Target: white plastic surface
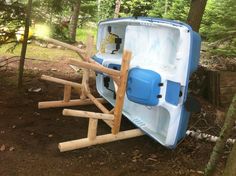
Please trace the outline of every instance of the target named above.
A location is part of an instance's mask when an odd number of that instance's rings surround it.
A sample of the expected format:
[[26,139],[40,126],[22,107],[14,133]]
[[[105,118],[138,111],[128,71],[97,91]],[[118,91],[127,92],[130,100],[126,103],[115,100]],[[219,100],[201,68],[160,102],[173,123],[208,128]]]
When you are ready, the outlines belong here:
[[[159,101],[159,105],[151,107],[129,101],[126,96],[124,105],[123,114],[136,125],[162,144],[162,145],[169,146],[175,145],[183,103],[183,97],[180,97],[178,106],[175,106],[165,101],[166,85],[166,81],[168,80],[181,83],[182,88],[181,88],[183,95],[187,90],[185,89],[187,76],[187,72],[189,61],[190,35],[187,28],[183,26],[173,26],[168,24],[154,23],[130,20],[125,19],[125,20],[105,22],[100,24],[98,32],[97,47],[99,50],[101,43],[107,34],[107,27],[112,26],[112,33],[119,35],[122,39],[122,43],[120,51],[114,55],[109,53],[114,49],[113,45],[107,46],[105,54],[97,53],[96,56],[103,59],[103,65],[106,66],[110,63],[121,64],[123,48],[132,52],[132,58],[130,68],[137,67],[152,70],[160,74],[164,85],[161,89],[161,93],[162,97]],[[113,92],[112,92],[104,87],[103,78],[104,75],[98,74],[96,81],[97,89],[102,96],[115,106],[115,101],[113,98]],[[115,88],[110,81],[111,89]]]

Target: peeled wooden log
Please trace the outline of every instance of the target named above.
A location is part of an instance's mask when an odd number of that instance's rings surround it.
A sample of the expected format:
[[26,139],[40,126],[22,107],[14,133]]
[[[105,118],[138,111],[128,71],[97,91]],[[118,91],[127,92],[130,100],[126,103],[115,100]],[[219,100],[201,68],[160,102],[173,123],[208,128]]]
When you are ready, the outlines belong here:
[[71,60],[68,62],[72,65],[73,65],[89,69],[93,69],[91,70],[102,72],[115,77],[119,77],[120,76],[120,72],[116,70],[110,69],[101,65],[93,63],[86,62],[78,60]]
[[81,84],[70,81],[69,81],[62,79],[57,78],[45,75],[43,75],[42,74],[41,79],[44,80],[60,84],[67,85],[77,88],[81,88],[82,85]]
[[65,109],[63,111],[63,115],[68,116],[79,117],[92,118],[96,119],[109,120],[114,120],[114,115],[110,114],[98,113],[86,111],[77,110]]
[[82,55],[85,54],[85,50],[83,50],[75,46],[62,42],[58,40],[47,37],[43,38],[43,40],[44,40],[51,43],[58,45],[71,50],[76,51],[83,60],[86,60],[84,56]]
[[[63,100],[57,101],[53,101],[39,102],[38,104],[38,108],[41,109],[49,108],[64,107],[74,106],[85,105],[89,105],[94,103],[89,99],[82,100],[80,99],[74,99],[76,100],[71,100],[67,102],[66,102]],[[101,98],[97,98],[98,101],[102,103],[106,103],[107,101],[105,99]]]
[[77,140],[68,141],[68,142],[59,143],[58,147],[61,153],[62,152],[78,149],[88,147],[94,145],[106,143],[115,141],[122,140],[126,139],[141,136],[145,134],[139,129],[132,129],[134,130],[129,130],[120,132],[115,135],[111,134],[102,135],[98,136],[93,140],[88,139],[90,138],[85,138]]

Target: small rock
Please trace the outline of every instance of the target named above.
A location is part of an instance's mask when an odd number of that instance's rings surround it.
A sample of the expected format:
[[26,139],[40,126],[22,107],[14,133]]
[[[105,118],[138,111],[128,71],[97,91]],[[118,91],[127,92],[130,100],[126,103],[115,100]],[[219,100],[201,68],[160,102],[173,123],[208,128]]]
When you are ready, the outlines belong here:
[[87,48],[86,47],[85,45],[81,44],[80,45],[79,43],[78,48],[83,49]]
[[57,46],[58,49],[63,49],[65,48],[61,46]]
[[3,129],[0,133],[3,134],[5,134],[5,131]]
[[35,117],[36,116],[39,116],[41,114],[37,112],[34,112]]
[[52,44],[48,44],[47,47],[51,49],[52,48],[56,48],[58,47]]
[[147,169],[143,168],[145,169],[140,170],[143,172],[147,172]]
[[51,138],[53,137],[53,134],[49,134],[48,137]]
[[35,133],[31,132],[30,135],[33,136],[34,134]]
[[45,48],[47,48],[47,45],[45,44],[41,44],[38,46]]
[[203,175],[205,173],[202,171],[196,171],[196,173]]
[[51,71],[57,71],[57,69],[56,68],[52,68]]
[[2,145],[1,145],[0,149],[1,153],[3,150],[4,152],[6,148],[4,144]]
[[151,158],[147,158],[148,161],[152,161],[156,162],[157,160],[158,159]]
[[157,158],[157,155],[153,154],[152,153],[150,157],[153,158]]
[[12,128],[15,129],[16,127],[16,125],[13,125]]
[[9,150],[10,151],[14,151],[16,149],[14,147],[10,147]]
[[27,92],[32,92],[37,93],[42,91],[42,88],[31,88],[27,90],[29,91]]
[[105,164],[104,162],[100,162],[99,165],[101,166]]

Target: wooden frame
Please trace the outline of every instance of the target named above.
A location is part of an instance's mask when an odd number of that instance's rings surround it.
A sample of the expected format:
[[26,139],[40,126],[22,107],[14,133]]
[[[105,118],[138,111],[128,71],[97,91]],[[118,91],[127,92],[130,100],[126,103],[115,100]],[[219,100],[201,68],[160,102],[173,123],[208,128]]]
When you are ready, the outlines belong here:
[[[119,71],[108,68],[93,62],[90,58],[92,54],[92,49],[93,37],[88,37],[86,56],[82,57],[83,61],[71,61],[72,64],[83,68],[83,74],[82,83],[80,84],[56,78],[50,77],[43,75],[42,79],[64,85],[64,99],[60,101],[56,101],[40,102],[38,106],[40,109],[45,108],[74,106],[81,105],[94,104],[100,109],[102,113],[85,111],[68,109],[63,109],[63,115],[68,116],[89,118],[89,122],[88,129],[87,138],[70,141],[59,143],[58,147],[61,152],[82,148],[87,147],[93,145],[111,142],[135,137],[143,135],[143,133],[140,129],[136,129],[124,131],[120,132],[120,127],[122,115],[122,111],[124,103],[128,73],[129,66],[132,54],[128,51],[124,51],[122,59],[121,70]],[[89,86],[89,76],[90,70],[102,72],[108,74],[115,82],[117,86],[115,107],[109,111],[102,103],[106,101],[100,98],[96,98],[91,94]],[[107,125],[111,127],[111,133],[103,135],[97,136],[97,128],[98,120],[103,120]],[[74,100],[70,100],[71,89],[72,87],[80,89],[80,99]],[[65,44],[64,47],[69,44]],[[69,47],[67,48],[71,49],[73,48]]]

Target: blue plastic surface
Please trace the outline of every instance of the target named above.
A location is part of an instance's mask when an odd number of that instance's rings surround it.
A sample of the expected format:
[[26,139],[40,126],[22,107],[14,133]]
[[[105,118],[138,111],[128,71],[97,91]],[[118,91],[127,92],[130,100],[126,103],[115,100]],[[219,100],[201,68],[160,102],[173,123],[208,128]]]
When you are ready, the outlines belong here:
[[109,68],[116,70],[120,70],[121,69],[121,65],[115,64],[109,64],[108,67]]
[[102,65],[103,61],[103,59],[98,57],[95,55],[91,58],[94,60],[98,63]]
[[169,103],[173,105],[178,105],[179,100],[179,96],[181,87],[180,83],[171,81],[168,80],[167,83],[166,95],[165,100]]
[[160,88],[159,84],[161,83],[161,76],[157,73],[153,71],[144,69],[136,68],[134,68],[129,71],[127,87],[126,91],[128,99],[133,102],[138,103],[143,105],[154,106],[158,104],[159,100],[158,96],[160,92]]
[[197,70],[200,56],[201,42],[201,38],[198,33],[194,32],[193,31],[192,38],[192,54],[191,52],[192,56],[191,54],[192,57],[190,59],[190,75],[195,71]]

